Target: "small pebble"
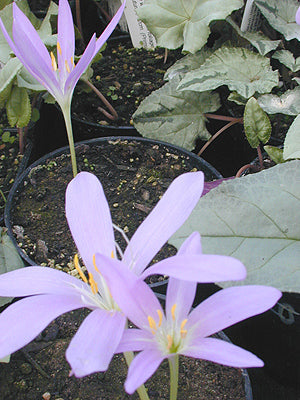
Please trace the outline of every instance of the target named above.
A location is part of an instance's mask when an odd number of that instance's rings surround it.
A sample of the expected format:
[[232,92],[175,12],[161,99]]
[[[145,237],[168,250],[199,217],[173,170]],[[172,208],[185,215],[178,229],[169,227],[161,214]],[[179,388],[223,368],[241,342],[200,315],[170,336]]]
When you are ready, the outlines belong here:
[[51,398],[51,394],[49,392],[45,392],[42,396],[42,399],[45,400],[50,400]]

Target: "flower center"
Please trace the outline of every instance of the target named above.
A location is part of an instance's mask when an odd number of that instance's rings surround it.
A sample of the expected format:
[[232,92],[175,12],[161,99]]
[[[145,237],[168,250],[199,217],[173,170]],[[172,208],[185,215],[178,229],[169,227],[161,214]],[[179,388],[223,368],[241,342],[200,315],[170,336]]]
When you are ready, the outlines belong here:
[[179,324],[179,322],[176,316],[176,310],[177,304],[175,303],[171,309],[171,321],[163,321],[163,315],[161,310],[157,310],[158,318],[158,322],[152,316],[148,315],[148,321],[150,329],[162,350],[168,354],[177,353],[181,346],[182,346],[182,342],[185,338],[187,334],[187,329],[186,331],[185,326],[188,320],[184,318]]
[[[75,65],[74,60],[73,55],[70,60],[70,66],[67,59],[64,62],[66,71],[69,73],[71,72],[71,69],[75,67]],[[54,55],[52,51],[50,52],[52,67],[52,68],[55,73],[58,69],[56,60]],[[60,44],[57,41],[57,55],[62,56],[62,52]]]

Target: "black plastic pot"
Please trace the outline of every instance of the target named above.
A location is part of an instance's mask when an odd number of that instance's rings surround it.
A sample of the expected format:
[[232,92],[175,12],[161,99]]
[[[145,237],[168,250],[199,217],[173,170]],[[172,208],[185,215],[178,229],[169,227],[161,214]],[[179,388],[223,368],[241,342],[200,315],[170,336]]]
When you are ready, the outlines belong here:
[[[9,195],[5,210],[5,224],[8,230],[8,233],[21,256],[28,265],[35,265],[38,263],[35,261],[19,247],[16,239],[13,233],[13,226],[11,213],[15,199],[18,194],[22,189],[23,185],[28,181],[28,177],[31,171],[36,167],[43,164],[48,160],[50,160],[57,156],[69,153],[69,147],[63,147],[48,154],[38,160],[28,167],[20,177],[15,182]],[[199,170],[203,171],[207,180],[209,180],[221,178],[221,175],[213,167],[196,155],[178,147],[163,142],[153,141],[145,138],[125,137],[113,137],[109,138],[98,138],[76,144],[80,146],[88,145],[91,146],[94,144],[104,143],[110,141],[122,140],[144,142],[148,144],[161,146],[169,151],[188,157],[189,165],[193,168],[195,167]],[[158,287],[162,285],[154,285]]]

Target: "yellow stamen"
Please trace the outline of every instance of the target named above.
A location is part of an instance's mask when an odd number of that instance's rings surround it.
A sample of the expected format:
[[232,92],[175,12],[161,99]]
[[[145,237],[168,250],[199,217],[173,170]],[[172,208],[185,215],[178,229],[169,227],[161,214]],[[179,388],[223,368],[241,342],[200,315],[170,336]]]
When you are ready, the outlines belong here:
[[92,273],[89,272],[89,283],[91,287],[93,294],[96,294],[98,292],[98,288],[97,284],[94,279]]
[[71,59],[71,63],[74,68],[75,66],[74,59],[72,55]]
[[159,318],[158,326],[160,327],[162,322],[163,315],[161,310],[157,310],[157,311]]
[[180,329],[180,334],[182,338],[186,338],[185,337],[187,333],[187,330],[185,329],[184,328],[188,320],[186,319],[184,319],[181,324]]
[[96,264],[95,255],[94,253],[93,258],[93,264],[96,271],[101,275],[100,271],[97,266]]
[[171,313],[173,321],[175,321],[175,311],[177,306],[176,302],[172,307],[171,309]]
[[173,338],[172,336],[168,334],[167,337],[168,345],[167,343],[167,348],[169,351],[173,343]]
[[114,253],[115,252],[111,251],[111,258],[115,258]]
[[70,70],[67,60],[65,60],[65,67],[68,73],[70,73]]
[[88,283],[88,281],[81,268],[79,263],[78,254],[75,254],[74,259],[74,265],[82,280],[86,283]]
[[148,316],[148,322],[151,330],[153,334],[155,334],[157,329],[156,323],[155,323],[154,319],[150,316]]
[[60,56],[61,54],[62,56],[62,52],[61,47],[58,41],[57,44],[57,50]]
[[57,71],[57,65],[55,57],[52,51],[50,53],[52,65],[53,70],[56,71]]

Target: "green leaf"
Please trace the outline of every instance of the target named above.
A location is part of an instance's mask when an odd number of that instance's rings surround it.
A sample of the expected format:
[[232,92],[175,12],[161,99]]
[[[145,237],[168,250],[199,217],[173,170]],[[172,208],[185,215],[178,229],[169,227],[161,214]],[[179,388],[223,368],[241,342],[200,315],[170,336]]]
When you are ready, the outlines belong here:
[[263,110],[269,114],[273,114],[280,113],[288,115],[298,115],[300,112],[300,87],[298,86],[292,90],[287,90],[282,96],[278,96],[271,94],[267,94],[259,97],[258,102],[260,106]]
[[235,102],[236,104],[240,105],[245,106],[246,102],[247,104],[247,99],[246,99],[242,96],[240,96],[237,92],[233,91],[235,92],[231,92],[227,99],[229,101]]
[[183,90],[203,91],[212,90],[223,85],[227,85],[231,91],[235,91],[243,97],[247,99],[254,95],[255,92],[262,93],[267,93],[271,91],[273,87],[278,85],[278,72],[271,69],[269,59],[251,51],[243,48],[232,48],[224,46],[213,53],[204,63],[200,68],[187,73],[180,83],[178,89]]
[[296,12],[299,6],[298,0],[255,0],[256,5],[272,27],[278,31],[283,34],[286,40],[290,40],[295,39],[300,40],[300,26],[296,24],[295,20]]
[[7,363],[11,362],[10,361],[10,355],[5,357],[1,359],[0,358],[0,362]]
[[285,161],[283,157],[283,149],[273,146],[267,145],[263,147],[265,148],[264,149],[272,160],[277,164],[283,163]]
[[140,20],[144,22],[149,30],[155,36],[158,46],[170,49],[176,49],[183,45],[183,51],[186,52],[194,53],[205,45],[210,33],[209,25],[211,21],[224,19],[235,10],[243,7],[243,1],[239,0],[149,0],[145,0],[143,5],[137,9],[137,14]]
[[262,109],[259,105],[256,99],[253,97],[248,100],[246,104],[244,112],[244,127],[246,136],[249,143],[252,148],[258,148],[260,141],[265,144],[267,143],[271,135],[271,131],[272,129],[270,121],[266,113]]
[[14,87],[11,92],[10,96],[6,104],[6,108],[8,120],[11,126],[15,126],[19,128],[27,126],[30,120],[31,116],[31,106],[29,97],[27,92],[25,88]]
[[242,32],[238,25],[232,20],[229,16],[226,20],[235,30],[238,34],[240,36],[249,42],[257,49],[260,54],[264,56],[265,55],[271,51],[276,49],[279,45],[281,41],[279,40],[271,40],[266,36],[259,32]]
[[300,247],[299,243],[300,235],[299,212],[300,185],[295,184],[300,181],[300,161],[295,160],[271,168],[258,173],[224,182],[201,198],[188,220],[175,234],[169,242],[179,248],[180,244],[194,231],[199,231],[202,238],[203,253],[229,255],[235,257],[243,262],[247,269],[247,277],[244,281],[226,282],[221,287],[245,284],[260,284],[274,286],[283,291],[300,292]]
[[176,89],[180,78],[177,74],[176,76],[159,89],[151,93],[140,105],[138,109],[133,115],[133,120],[135,128],[144,136],[150,138],[166,141],[187,149],[192,150],[195,146],[195,140],[200,137],[203,140],[208,140],[210,135],[205,126],[205,118],[203,114],[207,112],[214,112],[220,107],[219,96],[215,93],[206,92],[202,93],[188,92],[178,92]]
[[274,59],[276,59],[286,66],[289,69],[293,72],[296,72],[300,70],[300,57],[298,57],[295,59],[293,55],[290,51],[286,50],[279,50],[274,53],[272,57]]
[[38,121],[40,117],[40,113],[38,108],[34,107],[32,110],[31,116],[31,120],[32,122],[36,122]]
[[[285,140],[284,144],[283,157],[285,160],[292,159],[300,158],[300,115],[298,115],[293,122],[288,131]],[[295,180],[295,184],[296,186],[296,182]]]
[[44,87],[37,80],[23,67],[20,71],[17,76],[17,81],[18,87],[22,88],[26,88],[26,89],[38,92],[41,92],[46,91]]
[[[16,249],[6,232],[6,229],[0,227],[0,274],[1,274],[20,268],[24,267],[23,262]],[[7,303],[11,301],[11,298],[0,297],[0,307]]]
[[22,68],[23,67],[20,61],[16,58],[11,58],[0,70],[0,99],[1,103],[4,103],[9,98],[12,86],[12,84],[17,74]]

